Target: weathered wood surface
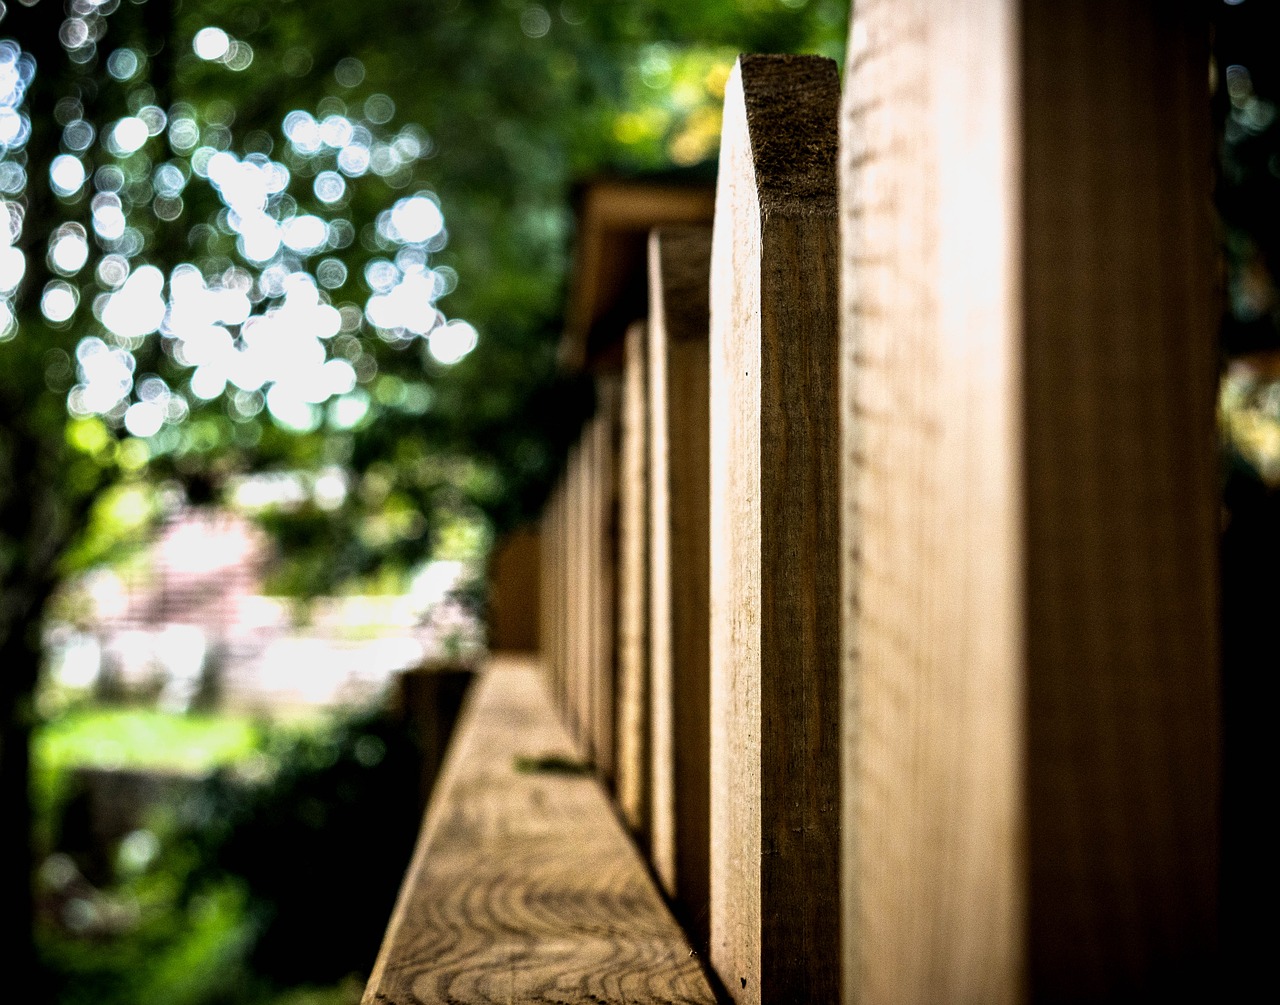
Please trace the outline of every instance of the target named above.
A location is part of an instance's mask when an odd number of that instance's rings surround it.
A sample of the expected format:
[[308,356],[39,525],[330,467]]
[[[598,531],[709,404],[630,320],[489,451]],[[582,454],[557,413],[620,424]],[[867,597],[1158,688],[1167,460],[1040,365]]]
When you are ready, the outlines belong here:
[[709,304],[711,229],[703,227],[662,229],[651,234],[649,246],[650,318],[648,387],[650,498],[649,516],[651,719],[651,859],[663,886],[682,914],[693,943],[704,953],[709,943],[710,759],[709,597],[710,593],[709,498],[710,475]]
[[847,1003],[1168,1000],[1203,993],[1215,950],[1218,764],[1214,541],[1212,236],[1208,228],[1209,147],[1205,31],[1182,3],[879,2],[855,4],[843,114],[846,477],[846,610],[850,626],[844,693],[844,966]]
[[647,410],[648,324],[638,321],[630,326],[625,336],[622,390],[618,489],[617,650],[617,800],[625,821],[642,843],[647,843],[649,824],[649,702],[650,672],[649,639],[648,446],[649,424]]
[[711,793],[711,959],[730,994],[739,1002],[834,1002],[839,998],[838,871],[839,488],[836,161],[839,90],[835,63],[818,57],[741,57],[731,74],[726,93],[712,260],[711,315]]
[[[703,973],[593,776],[537,769],[574,756],[573,746],[551,709],[542,676],[533,663],[511,661],[486,670],[473,687],[380,954],[363,999],[364,1005],[462,1005],[466,1003],[714,1003]],[[518,768],[522,758],[530,758],[534,770]]]

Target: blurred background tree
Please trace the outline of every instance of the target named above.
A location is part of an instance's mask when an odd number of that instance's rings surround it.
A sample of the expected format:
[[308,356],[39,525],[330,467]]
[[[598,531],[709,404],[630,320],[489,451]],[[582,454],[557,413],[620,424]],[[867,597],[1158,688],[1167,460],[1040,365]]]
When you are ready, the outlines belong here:
[[[842,52],[849,5],[841,0],[775,0],[534,3],[523,0],[352,3],[222,0],[7,0],[0,8],[0,806],[0,901],[4,931],[25,933],[31,912],[27,788],[42,621],[59,582],[143,534],[174,497],[192,505],[225,501],[247,472],[284,471],[302,491],[302,501],[258,514],[286,548],[281,581],[296,592],[324,592],[349,579],[406,571],[463,519],[502,529],[534,513],[589,402],[586,388],[555,371],[571,233],[570,186],[590,174],[681,170],[711,178],[724,80],[737,51]],[[10,959],[32,958],[17,942]]]

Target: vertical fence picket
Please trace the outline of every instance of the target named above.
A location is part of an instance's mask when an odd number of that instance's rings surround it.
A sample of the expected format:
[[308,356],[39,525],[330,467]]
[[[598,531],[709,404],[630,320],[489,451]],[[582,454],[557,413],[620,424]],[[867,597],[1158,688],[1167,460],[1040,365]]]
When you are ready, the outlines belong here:
[[743,57],[736,63],[727,87],[712,254],[710,380],[711,396],[711,960],[736,1002],[832,1002],[838,999],[838,868],[839,481],[837,300],[836,135],[839,93],[835,63],[816,57]]
[[649,325],[638,321],[629,327],[624,340],[618,490],[618,504],[617,731],[617,793],[619,808],[630,829],[646,844],[649,827],[649,676],[650,672],[648,536],[647,517],[649,485],[647,372]]
[[591,670],[592,714],[590,723],[595,763],[605,780],[612,784],[615,778],[615,739],[617,648],[618,488],[619,413],[621,397],[620,377],[611,374],[597,377],[597,415],[593,422],[592,442],[593,462],[593,534],[592,601],[593,637]]
[[843,898],[845,1001],[877,1003],[1160,1000],[1204,993],[1215,953],[1218,747],[1213,399],[1214,365],[1206,32],[1187,3],[880,2],[854,5],[842,126],[845,476],[845,597]]
[[651,698],[651,857],[666,892],[681,909],[694,946],[704,953],[709,941],[710,757],[709,600],[710,595],[709,522],[709,297],[711,233],[709,228],[671,228],[652,233],[649,244],[650,321],[648,365],[650,506],[649,523]]

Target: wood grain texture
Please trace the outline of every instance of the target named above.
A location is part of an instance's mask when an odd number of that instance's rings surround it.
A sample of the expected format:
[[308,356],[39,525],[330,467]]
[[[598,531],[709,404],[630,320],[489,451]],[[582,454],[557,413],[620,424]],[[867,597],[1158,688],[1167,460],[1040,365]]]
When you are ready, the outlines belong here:
[[845,603],[850,627],[843,692],[845,1001],[855,1003],[1167,1000],[1202,990],[1214,951],[1217,746],[1212,395],[1214,382],[1205,49],[1188,4],[871,1],[854,7],[842,128],[846,460]]
[[573,746],[551,709],[541,674],[531,662],[506,662],[484,672],[472,690],[365,996],[364,1005],[465,1005],[484,1003],[714,1003],[714,999],[694,957],[594,778],[586,775],[517,770],[519,758],[572,757]]
[[839,480],[837,299],[836,138],[839,92],[835,63],[818,57],[743,57],[735,64],[726,95],[713,244],[711,298],[711,793],[711,960],[730,994],[739,1002],[835,1001],[839,998],[838,867]]
[[711,229],[703,228],[668,228],[651,234],[649,245],[650,309],[649,371],[650,459],[650,582],[652,786],[651,860],[665,889],[673,899],[695,946],[704,953],[709,945],[710,759],[709,597],[710,592],[709,494],[710,490],[709,305]]
[[842,133],[846,443],[845,576],[848,653],[844,692],[844,920],[846,1002],[1007,1002],[1017,993],[1022,889],[1019,881],[1020,653],[1017,406],[1011,399],[1018,371],[1015,128],[1007,79],[1014,27],[1000,4],[861,3],[854,14]]
[[625,337],[622,388],[618,494],[618,525],[619,531],[617,585],[618,594],[617,639],[617,798],[624,820],[643,844],[647,844],[649,825],[649,557],[648,553],[649,435],[647,380],[649,332],[645,322],[632,323]]
[[1040,1000],[1165,998],[1208,992],[1215,948],[1218,830],[1217,468],[1213,410],[1217,376],[1214,243],[1209,204],[1208,26],[1201,5],[1181,0],[1110,5],[1092,0],[1062,9],[1043,3],[1025,4],[1022,33],[1024,168],[1025,495],[1027,619],[1027,838],[1030,846],[1028,960],[1031,995]]

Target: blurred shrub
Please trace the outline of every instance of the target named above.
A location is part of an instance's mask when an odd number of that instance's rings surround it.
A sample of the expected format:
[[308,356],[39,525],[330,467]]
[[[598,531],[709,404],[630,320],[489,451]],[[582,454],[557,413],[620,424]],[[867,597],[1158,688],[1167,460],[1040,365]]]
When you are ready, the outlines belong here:
[[[181,798],[150,808],[136,827],[106,849],[88,849],[72,838],[77,802],[66,800],[44,830],[61,836],[40,870],[39,946],[55,999],[62,1005],[163,1002],[169,1005],[327,1005],[358,1001],[364,975],[371,967],[416,835],[421,756],[414,731],[385,710],[372,708],[310,730],[265,728],[258,757],[209,773]],[[105,876],[94,860],[108,862]]]

